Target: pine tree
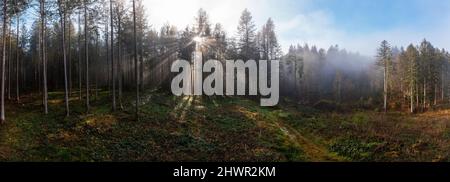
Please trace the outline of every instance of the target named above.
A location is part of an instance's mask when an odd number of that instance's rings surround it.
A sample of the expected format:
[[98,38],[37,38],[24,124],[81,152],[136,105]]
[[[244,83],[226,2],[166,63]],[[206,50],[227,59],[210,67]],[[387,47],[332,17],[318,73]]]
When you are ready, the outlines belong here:
[[413,113],[415,112],[414,103],[415,98],[414,98],[416,90],[415,90],[418,80],[419,72],[419,68],[418,59],[419,53],[413,44],[409,45],[405,53],[404,54],[404,59],[408,60],[409,64],[409,70],[408,79],[410,90],[410,112]]
[[385,39],[384,41],[382,41],[379,49],[378,50],[378,56],[377,54],[378,59],[377,64],[383,68],[384,75],[384,79],[383,84],[384,82],[383,90],[384,104],[383,109],[384,107],[384,112],[387,112],[388,87],[389,73],[390,75],[389,70],[391,65],[392,59],[392,52],[391,48],[389,44]]
[[226,33],[223,29],[222,25],[219,23],[217,23],[214,28],[213,35],[213,37],[215,41],[214,49],[214,54],[215,54],[214,58],[218,60],[224,60],[225,58],[226,51],[227,47],[227,40]]
[[431,99],[430,98],[431,94],[429,94],[430,85],[433,85],[433,61],[434,49],[430,42],[424,39],[419,47],[421,67],[421,73],[423,88],[422,87],[423,94],[423,98],[422,106],[423,110],[425,110]]
[[209,17],[206,11],[201,8],[200,8],[197,13],[197,15],[195,18],[195,26],[194,24],[196,36],[205,37],[210,37],[211,35],[211,26],[209,22]]
[[245,61],[252,59],[256,59],[258,57],[257,53],[256,40],[256,27],[252,19],[252,16],[250,12],[246,9],[242,12],[239,23],[238,27],[237,44],[240,56],[240,59],[242,59]]
[[269,18],[259,34],[261,36],[257,36],[259,37],[258,43],[260,48],[259,49],[262,53],[262,59],[265,60],[275,60],[280,58],[281,52],[280,46],[277,39],[275,31],[275,26],[273,20]]

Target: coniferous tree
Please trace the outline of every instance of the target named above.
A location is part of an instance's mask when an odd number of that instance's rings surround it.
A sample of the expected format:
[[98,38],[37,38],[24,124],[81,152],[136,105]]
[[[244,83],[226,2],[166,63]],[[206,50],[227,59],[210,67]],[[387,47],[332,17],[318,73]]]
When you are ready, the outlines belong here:
[[256,38],[256,27],[253,21],[251,13],[246,9],[242,12],[239,23],[238,27],[237,44],[240,56],[240,58],[244,60],[245,61],[252,59],[256,59],[257,55]]
[[260,51],[262,54],[262,59],[265,60],[275,60],[280,58],[281,52],[280,46],[277,39],[275,31],[275,26],[273,21],[270,17],[262,28],[261,32],[259,32],[258,41]]
[[416,87],[418,80],[419,69],[418,66],[419,66],[418,61],[419,52],[417,50],[414,45],[409,45],[403,57],[405,59],[409,62],[409,74],[408,79],[410,90],[410,112],[413,113],[415,112],[415,103],[414,105],[415,97],[415,92],[417,92]]
[[383,68],[384,81],[383,82],[384,86],[383,87],[383,92],[384,104],[383,109],[384,107],[384,112],[387,112],[388,86],[389,75],[391,73],[389,72],[391,64],[392,58],[392,52],[391,48],[389,44],[385,39],[384,41],[382,41],[379,50],[378,48],[378,53],[377,58],[378,56],[378,60],[377,64]]

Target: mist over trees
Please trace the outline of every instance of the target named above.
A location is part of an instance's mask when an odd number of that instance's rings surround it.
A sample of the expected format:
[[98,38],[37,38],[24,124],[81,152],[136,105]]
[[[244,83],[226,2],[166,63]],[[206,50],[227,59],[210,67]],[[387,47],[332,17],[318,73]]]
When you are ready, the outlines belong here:
[[[447,51],[433,47],[430,43],[424,40],[420,45],[409,45],[407,49],[391,47],[386,40],[382,45],[377,56],[367,57],[342,49],[337,45],[329,47],[327,50],[306,44],[289,46],[288,52],[283,53],[276,36],[276,23],[269,17],[263,26],[259,27],[254,23],[251,12],[245,9],[242,13],[235,32],[226,32],[220,22],[211,22],[208,13],[201,8],[193,18],[193,22],[188,27],[176,27],[168,23],[158,29],[151,25],[151,19],[146,16],[146,8],[143,4],[143,0],[8,0],[3,0],[0,5],[2,6],[2,43],[1,120],[6,121],[4,101],[13,95],[18,103],[23,95],[38,94],[42,97],[43,113],[48,114],[48,93],[56,91],[64,91],[66,115],[70,115],[70,103],[72,97],[85,101],[86,113],[100,91],[107,91],[111,99],[112,110],[134,107],[138,117],[140,102],[152,102],[144,96],[147,91],[157,89],[169,89],[171,79],[174,75],[170,70],[171,63],[177,59],[191,60],[195,49],[194,38],[200,36],[205,43],[200,46],[204,59],[231,60],[281,60],[280,81],[282,96],[297,103],[313,105],[325,100],[340,104],[351,103],[370,106],[383,106],[387,109],[408,108],[410,112],[424,111],[439,104],[450,100],[450,84],[448,64],[449,56]],[[125,93],[136,93],[133,99],[125,99]],[[24,18],[32,22],[29,26],[25,24]]]
[[424,39],[419,46],[411,44],[406,48],[393,47],[386,41],[381,42],[376,54],[372,57],[364,56],[341,49],[337,46],[331,46],[328,50],[320,49],[314,46],[303,45],[290,46],[288,53],[284,56],[281,68],[281,90],[283,95],[300,103],[312,105],[318,104],[322,101],[329,101],[339,104],[345,104],[360,107],[381,108],[385,111],[390,109],[413,112],[423,112],[440,104],[447,104],[450,100],[449,70],[450,56],[446,50],[434,47],[431,43]]
[[336,103],[347,102],[353,102],[361,100],[372,99],[377,96],[379,84],[377,81],[378,77],[377,72],[374,68],[373,63],[373,59],[354,53],[349,52],[344,49],[340,49],[338,45],[332,46],[327,50],[304,44],[306,45],[291,45],[288,52],[283,58],[281,66],[281,76],[282,94],[294,99],[299,102],[305,104],[314,104],[322,100],[335,101]]

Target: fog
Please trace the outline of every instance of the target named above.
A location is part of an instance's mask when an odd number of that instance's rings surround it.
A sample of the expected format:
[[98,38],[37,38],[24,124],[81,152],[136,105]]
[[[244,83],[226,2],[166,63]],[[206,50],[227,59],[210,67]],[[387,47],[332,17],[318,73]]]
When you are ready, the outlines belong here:
[[315,46],[304,45],[290,46],[288,52],[281,63],[281,93],[285,96],[299,101],[299,102],[312,104],[322,100],[332,100],[338,102],[345,100],[357,101],[370,99],[377,96],[376,90],[380,87],[379,71],[375,64],[375,57],[369,57],[347,51],[336,46],[332,46],[326,50],[324,49],[319,49]]

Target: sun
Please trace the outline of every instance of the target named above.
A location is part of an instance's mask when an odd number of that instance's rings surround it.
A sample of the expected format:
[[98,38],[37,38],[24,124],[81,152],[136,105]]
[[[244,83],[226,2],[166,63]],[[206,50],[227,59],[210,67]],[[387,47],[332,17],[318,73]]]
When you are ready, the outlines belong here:
[[203,40],[201,37],[197,36],[192,39],[197,43],[201,43]]

